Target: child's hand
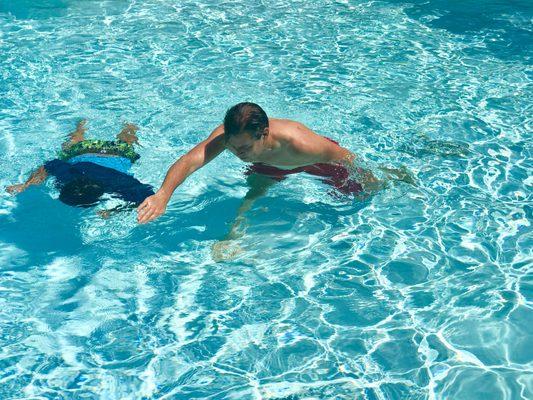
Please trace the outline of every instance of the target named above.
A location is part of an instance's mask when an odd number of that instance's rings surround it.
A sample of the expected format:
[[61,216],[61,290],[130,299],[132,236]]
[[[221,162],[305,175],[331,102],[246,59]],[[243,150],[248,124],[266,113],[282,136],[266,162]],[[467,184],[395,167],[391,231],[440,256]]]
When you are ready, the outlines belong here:
[[24,191],[27,187],[25,184],[18,184],[10,186],[9,185],[6,189],[6,190],[8,193],[16,195],[17,194]]
[[108,219],[109,218],[111,214],[110,210],[100,210],[96,212],[100,217],[104,219]]

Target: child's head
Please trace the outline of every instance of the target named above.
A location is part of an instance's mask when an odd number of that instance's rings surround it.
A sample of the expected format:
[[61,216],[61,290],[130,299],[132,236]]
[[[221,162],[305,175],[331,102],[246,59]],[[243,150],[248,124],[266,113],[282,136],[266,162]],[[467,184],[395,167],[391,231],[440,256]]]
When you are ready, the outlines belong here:
[[66,204],[71,206],[88,207],[93,206],[103,194],[104,192],[103,188],[98,183],[86,178],[78,178],[64,185],[60,191],[59,200]]
[[251,158],[261,150],[261,139],[267,136],[269,132],[269,124],[267,115],[263,109],[257,104],[248,102],[244,102],[235,105],[227,111],[224,120],[224,136],[227,148],[240,158],[244,160]]

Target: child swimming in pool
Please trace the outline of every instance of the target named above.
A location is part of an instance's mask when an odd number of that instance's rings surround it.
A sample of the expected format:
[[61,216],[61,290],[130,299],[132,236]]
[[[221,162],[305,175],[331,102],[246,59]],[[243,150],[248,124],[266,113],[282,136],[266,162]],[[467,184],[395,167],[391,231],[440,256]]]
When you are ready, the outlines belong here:
[[[285,119],[268,118],[266,112],[258,105],[247,101],[231,107],[225,115],[224,122],[213,131],[208,138],[198,144],[174,163],[168,171],[161,187],[155,194],[147,198],[138,208],[138,223],[145,223],[153,220],[164,213],[168,202],[175,189],[191,174],[208,163],[226,149],[245,162],[251,163],[246,172],[250,189],[238,211],[238,215],[226,239],[231,239],[237,236],[237,228],[243,220],[242,216],[252,205],[255,200],[266,192],[271,185],[284,179],[286,175],[302,172],[319,176],[341,193],[350,193],[357,194],[374,192],[382,188],[384,182],[376,178],[370,171],[354,167],[353,163],[356,156],[333,140],[317,134],[301,123]],[[409,175],[399,170],[383,169],[391,179],[406,179]]]
[[62,146],[62,150],[54,160],[49,161],[34,171],[25,183],[8,186],[7,191],[13,194],[19,193],[25,190],[30,186],[40,184],[50,175],[56,177],[55,184],[60,191],[59,200],[70,206],[87,207],[94,205],[105,192],[125,201],[125,203],[110,210],[99,211],[100,216],[106,217],[115,212],[138,206],[147,197],[155,193],[149,185],[143,184],[133,177],[129,172],[130,167],[140,156],[136,153],[133,145],[139,142],[136,133],[138,129],[135,125],[126,123],[114,141],[94,140],[88,140],[84,138],[87,120],[83,120],[78,123],[75,131],[69,134],[69,138]]

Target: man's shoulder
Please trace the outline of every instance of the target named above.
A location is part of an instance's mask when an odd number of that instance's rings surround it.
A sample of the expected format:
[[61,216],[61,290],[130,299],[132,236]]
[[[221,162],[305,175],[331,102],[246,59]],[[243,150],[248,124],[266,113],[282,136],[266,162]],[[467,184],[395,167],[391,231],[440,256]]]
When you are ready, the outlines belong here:
[[304,124],[300,122],[296,121],[287,120],[286,128],[285,133],[285,139],[296,149],[300,149],[305,148],[316,143],[321,143],[324,137],[320,135],[313,131]]
[[287,119],[273,118],[269,118],[269,124],[272,128],[276,128],[281,130],[292,129],[296,129],[300,126],[304,125],[298,122],[298,121]]
[[271,132],[275,133],[276,139],[280,140],[281,142],[292,143],[297,140],[302,136],[302,132],[305,130],[305,126],[299,122],[287,119],[276,119],[270,122],[270,128]]
[[220,136],[223,136],[224,134],[224,125],[222,124],[220,124],[211,132],[208,138],[208,140],[214,139]]

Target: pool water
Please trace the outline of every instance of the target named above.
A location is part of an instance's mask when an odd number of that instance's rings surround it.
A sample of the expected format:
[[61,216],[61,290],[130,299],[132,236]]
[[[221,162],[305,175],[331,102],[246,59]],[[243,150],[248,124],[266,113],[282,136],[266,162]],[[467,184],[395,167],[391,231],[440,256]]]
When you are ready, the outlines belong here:
[[[0,399],[533,399],[532,150],[532,7],[529,1],[271,1],[267,2],[155,1],[0,0]],[[60,202],[52,181],[14,197],[4,192],[5,186],[23,181],[35,168],[52,158],[80,118],[88,118],[88,138],[112,139],[126,120],[139,125],[140,159],[131,170],[140,181],[159,187],[170,164],[219,125],[227,109],[240,101],[256,101],[272,117],[294,119],[341,143],[374,168],[404,166],[415,173],[418,186],[399,183],[362,202],[331,195],[326,185],[310,175],[297,174],[276,185],[246,213],[246,235],[233,244],[241,249],[233,259],[215,263],[210,249],[226,235],[247,190],[243,163],[229,153],[222,155],[178,187],[164,216],[149,225],[137,226],[134,211],[103,219],[95,212],[115,204],[112,198],[92,209],[71,208]]]

